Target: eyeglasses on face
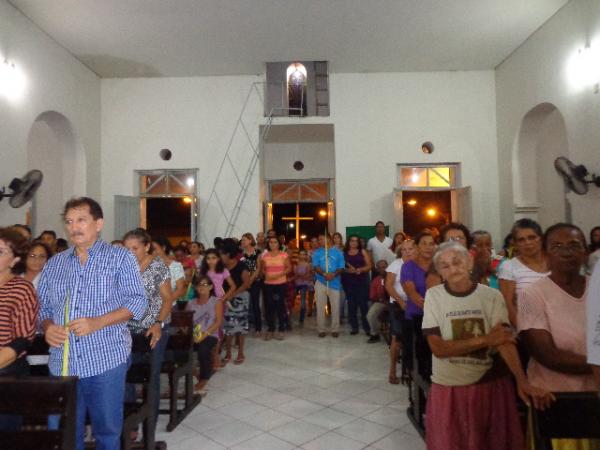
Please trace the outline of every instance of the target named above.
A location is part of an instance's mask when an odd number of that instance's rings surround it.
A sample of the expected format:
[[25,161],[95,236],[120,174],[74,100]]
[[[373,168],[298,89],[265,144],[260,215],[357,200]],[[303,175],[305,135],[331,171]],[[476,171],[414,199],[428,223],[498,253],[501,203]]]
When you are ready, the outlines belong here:
[[548,248],[548,252],[555,254],[566,252],[571,253],[577,253],[585,251],[585,248],[583,244],[579,242],[574,242],[569,244],[555,243],[551,244]]
[[13,253],[11,249],[9,248],[0,248],[0,257],[4,256],[13,255]]

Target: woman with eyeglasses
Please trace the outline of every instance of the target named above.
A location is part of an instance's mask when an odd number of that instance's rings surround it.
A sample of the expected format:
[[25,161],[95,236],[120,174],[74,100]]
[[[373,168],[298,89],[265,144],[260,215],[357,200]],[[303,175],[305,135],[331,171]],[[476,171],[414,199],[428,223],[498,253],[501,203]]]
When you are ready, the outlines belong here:
[[52,251],[48,245],[39,241],[35,241],[31,246],[24,263],[24,271],[21,276],[26,280],[32,283],[36,290],[42,270],[48,260],[52,255]]
[[[39,306],[35,291],[31,283],[16,275],[16,265],[25,258],[29,249],[29,243],[26,238],[16,230],[11,228],[0,228],[0,377],[13,376],[22,376],[28,374],[28,366],[24,356],[34,337]],[[0,431],[7,431],[19,429],[21,422],[21,418],[13,415],[0,416]]]
[[536,281],[549,275],[547,259],[542,244],[543,233],[540,224],[530,219],[520,219],[514,223],[511,232],[517,256],[504,262],[500,267],[498,275],[500,290],[506,302],[510,321],[513,326],[517,327],[517,298],[525,288]]
[[203,393],[205,387],[208,381],[214,372],[213,361],[213,353],[219,340],[219,330],[223,322],[223,302],[216,297],[212,280],[207,275],[196,275],[192,283],[194,287],[195,298],[186,305],[186,309],[194,312],[194,349],[196,352],[199,369],[196,375],[198,382],[194,387],[196,392]]
[[[589,299],[589,279],[581,273],[587,257],[585,237],[581,229],[571,224],[559,223],[547,228],[543,238],[543,245],[546,252],[550,274],[531,284],[520,293],[518,304],[518,326],[519,336],[530,356],[527,372],[529,382],[552,392],[581,392],[597,390],[591,366],[587,361],[586,334],[586,304]],[[559,440],[553,443],[553,449],[600,449],[600,442],[575,442],[571,440]]]

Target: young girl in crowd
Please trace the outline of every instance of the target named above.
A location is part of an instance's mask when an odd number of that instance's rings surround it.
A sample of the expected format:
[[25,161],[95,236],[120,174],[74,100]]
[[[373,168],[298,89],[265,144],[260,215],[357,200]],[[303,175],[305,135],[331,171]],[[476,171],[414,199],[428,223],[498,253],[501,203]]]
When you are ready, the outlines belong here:
[[36,290],[42,270],[48,260],[52,256],[52,252],[49,246],[42,242],[37,241],[32,244],[25,260],[25,269],[22,277],[33,284]]
[[300,300],[301,302],[300,307],[299,322],[302,327],[304,322],[306,311],[306,303],[309,292],[314,291],[312,267],[310,263],[310,259],[306,250],[300,250],[297,263],[294,266],[294,281],[296,293],[300,295]]
[[[225,312],[227,308],[227,303],[235,290],[236,286],[228,270],[224,266],[217,248],[209,248],[205,253],[200,270],[200,274],[204,276],[208,276],[211,280],[216,297],[223,302],[223,311]],[[219,345],[216,347],[214,367],[221,367],[220,355],[221,351],[221,345],[224,334],[221,326],[218,333],[219,339]],[[227,281],[227,285],[224,286],[225,281]],[[227,286],[227,291],[224,290]]]
[[186,309],[194,312],[194,349],[196,352],[199,366],[197,374],[198,383],[195,386],[195,392],[205,393],[204,389],[213,372],[213,354],[219,340],[219,329],[221,328],[223,320],[223,303],[217,299],[215,295],[213,282],[208,276],[199,274],[194,278],[193,282],[195,298],[186,305]]

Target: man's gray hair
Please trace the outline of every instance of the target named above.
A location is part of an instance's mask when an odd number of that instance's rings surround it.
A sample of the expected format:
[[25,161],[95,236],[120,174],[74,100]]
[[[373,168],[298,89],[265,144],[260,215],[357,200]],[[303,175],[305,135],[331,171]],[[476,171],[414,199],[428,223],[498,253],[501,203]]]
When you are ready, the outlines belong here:
[[447,252],[452,251],[459,254],[460,256],[468,259],[470,255],[468,250],[464,246],[457,242],[453,241],[449,241],[444,243],[439,246],[433,257],[433,263],[435,268],[439,273],[438,266],[439,260],[442,254]]

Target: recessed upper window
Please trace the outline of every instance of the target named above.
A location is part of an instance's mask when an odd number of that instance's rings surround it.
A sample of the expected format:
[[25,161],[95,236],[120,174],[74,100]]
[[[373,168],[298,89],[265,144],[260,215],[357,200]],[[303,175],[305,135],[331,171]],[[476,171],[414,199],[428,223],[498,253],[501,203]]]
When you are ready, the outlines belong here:
[[266,62],[265,109],[265,116],[296,116],[300,117],[311,116],[329,116],[329,86],[328,63],[324,61],[297,61]]
[[446,188],[448,189],[456,187],[456,171],[457,167],[453,164],[448,166],[399,166],[399,183],[401,188]]
[[287,69],[286,74],[288,98],[289,116],[303,116],[307,115],[307,71],[304,65],[296,62],[291,64]]

